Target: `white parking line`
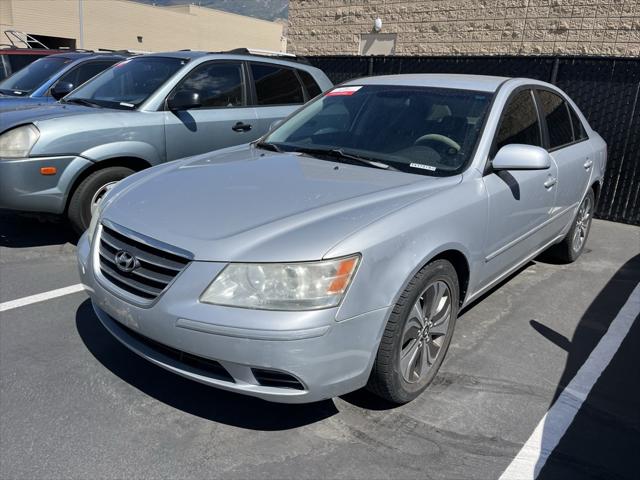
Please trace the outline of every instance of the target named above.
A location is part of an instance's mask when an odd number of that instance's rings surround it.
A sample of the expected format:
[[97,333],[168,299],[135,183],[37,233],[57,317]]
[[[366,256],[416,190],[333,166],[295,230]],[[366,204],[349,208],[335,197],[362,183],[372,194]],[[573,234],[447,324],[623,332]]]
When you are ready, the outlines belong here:
[[630,329],[635,319],[640,313],[640,283],[633,291],[625,304],[610,325],[607,331],[569,384],[561,393],[551,408],[544,416],[518,454],[500,477],[500,480],[531,480],[536,478],[549,457],[572,422],[574,418],[591,389],[611,360]]
[[49,291],[29,296],[6,302],[0,304],[0,312],[2,312],[21,307],[35,303],[44,301],[58,297],[67,295],[82,291],[86,288],[83,284],[76,284],[70,286]]

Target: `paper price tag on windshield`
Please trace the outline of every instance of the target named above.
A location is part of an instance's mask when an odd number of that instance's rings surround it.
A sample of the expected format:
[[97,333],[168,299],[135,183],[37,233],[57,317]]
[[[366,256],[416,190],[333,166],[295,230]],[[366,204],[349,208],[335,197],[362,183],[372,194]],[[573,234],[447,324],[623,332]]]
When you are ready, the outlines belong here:
[[332,96],[348,96],[352,95],[362,88],[362,86],[349,86],[347,87],[339,87],[333,90],[332,90],[326,94],[327,97]]

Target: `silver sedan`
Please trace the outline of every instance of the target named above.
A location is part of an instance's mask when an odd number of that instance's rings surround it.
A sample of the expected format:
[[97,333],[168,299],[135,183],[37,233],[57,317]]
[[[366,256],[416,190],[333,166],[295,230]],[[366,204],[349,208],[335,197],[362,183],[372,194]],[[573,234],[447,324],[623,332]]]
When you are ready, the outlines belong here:
[[82,281],[89,287],[94,309],[107,330],[130,349],[159,366],[205,384],[278,402],[313,402],[365,387],[396,404],[411,401],[429,385],[440,367],[451,341],[458,311],[549,247],[561,261],[574,261],[583,251],[605,171],[606,146],[571,99],[553,85],[528,79],[457,75],[400,75],[353,80],[313,100],[257,142],[172,162],[131,176],[109,191],[79,243],[78,256]]

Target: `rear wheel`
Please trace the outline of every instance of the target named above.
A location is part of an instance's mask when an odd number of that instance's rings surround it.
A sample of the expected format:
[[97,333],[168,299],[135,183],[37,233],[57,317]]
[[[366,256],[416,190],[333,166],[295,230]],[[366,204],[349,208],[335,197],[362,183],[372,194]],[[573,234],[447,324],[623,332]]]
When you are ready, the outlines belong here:
[[584,198],[578,209],[575,219],[569,231],[564,239],[552,249],[552,253],[560,260],[567,263],[573,262],[580,256],[584,249],[590,229],[595,205],[595,195],[591,188]]
[[108,167],[92,173],[81,182],[73,193],[68,208],[67,215],[72,226],[77,233],[82,233],[87,229],[91,220],[92,212],[101,201],[108,190],[114,186],[117,182],[134,173],[134,170],[125,167]]
[[459,305],[459,291],[457,274],[453,266],[447,260],[435,260],[417,273],[406,288],[395,306],[385,329],[367,387],[372,392],[394,403],[400,404],[409,402],[421,394],[432,381],[441,365],[452,338]]

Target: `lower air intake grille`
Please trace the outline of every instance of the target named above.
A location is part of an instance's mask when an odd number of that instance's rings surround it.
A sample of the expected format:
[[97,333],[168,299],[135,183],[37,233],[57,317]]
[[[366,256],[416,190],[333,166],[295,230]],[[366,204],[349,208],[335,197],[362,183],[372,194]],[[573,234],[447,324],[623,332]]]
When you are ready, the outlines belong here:
[[300,390],[305,390],[301,382],[291,375],[277,371],[264,369],[252,368],[252,371],[257,382],[262,386],[281,388],[286,388]]
[[154,351],[192,368],[201,374],[208,377],[233,383],[235,383],[233,378],[219,362],[213,360],[188,353],[163,344],[144,336],[133,330],[119,323],[118,327],[125,331],[127,334]]

